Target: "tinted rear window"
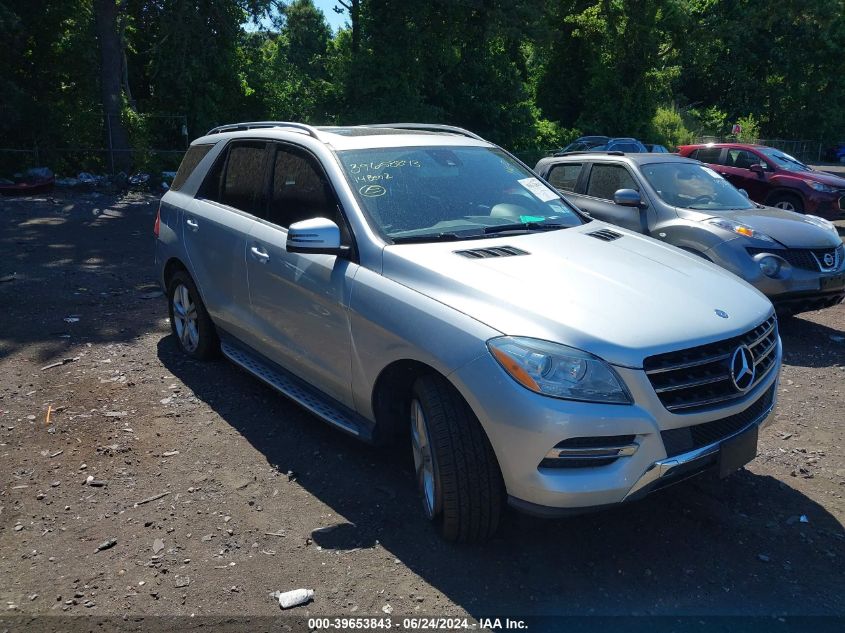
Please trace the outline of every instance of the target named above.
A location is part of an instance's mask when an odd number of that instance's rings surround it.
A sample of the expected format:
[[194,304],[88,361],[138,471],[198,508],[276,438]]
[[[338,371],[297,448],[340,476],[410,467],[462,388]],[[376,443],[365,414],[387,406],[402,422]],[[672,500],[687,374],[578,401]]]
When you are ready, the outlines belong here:
[[574,164],[561,164],[553,166],[549,173],[547,180],[551,184],[558,189],[569,191],[574,191],[582,168],[582,163]]
[[700,148],[702,149],[697,149],[691,154],[691,158],[698,160],[705,163],[718,164],[721,153],[721,148]]
[[171,184],[170,189],[178,191],[192,173],[196,167],[211,149],[214,145],[208,144],[191,146],[187,151]]
[[265,175],[264,164],[266,143],[258,141],[232,141],[210,171],[201,189],[200,196],[241,210],[258,216],[264,203],[264,181]]

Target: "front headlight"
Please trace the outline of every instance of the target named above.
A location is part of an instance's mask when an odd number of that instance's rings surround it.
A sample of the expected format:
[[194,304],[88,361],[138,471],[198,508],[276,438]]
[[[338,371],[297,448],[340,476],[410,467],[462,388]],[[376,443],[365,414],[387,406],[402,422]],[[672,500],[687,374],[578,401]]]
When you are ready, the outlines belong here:
[[804,218],[806,221],[811,223],[824,229],[830,230],[838,235],[837,229],[835,225],[829,221],[823,218],[813,215],[805,215]]
[[630,405],[633,401],[616,373],[608,363],[592,355],[570,347],[542,340],[523,337],[500,337],[489,340],[487,344],[492,354],[509,375],[526,388],[541,394],[564,399]]
[[769,242],[775,242],[772,238],[767,235],[748,226],[734,221],[722,218],[714,218],[707,221],[707,223],[737,234],[756,239]]
[[820,192],[829,193],[837,193],[838,189],[829,185],[822,183],[814,181],[805,180],[805,183],[815,190]]

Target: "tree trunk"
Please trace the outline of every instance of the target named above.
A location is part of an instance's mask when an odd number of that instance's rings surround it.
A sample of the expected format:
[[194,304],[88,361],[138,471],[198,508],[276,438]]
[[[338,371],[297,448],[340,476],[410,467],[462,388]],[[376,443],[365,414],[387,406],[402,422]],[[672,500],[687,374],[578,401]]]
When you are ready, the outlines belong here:
[[100,49],[100,85],[106,131],[110,149],[110,165],[115,171],[128,170],[131,164],[130,144],[128,132],[121,119],[123,71],[123,53],[118,26],[118,5],[116,0],[94,0],[95,27]]

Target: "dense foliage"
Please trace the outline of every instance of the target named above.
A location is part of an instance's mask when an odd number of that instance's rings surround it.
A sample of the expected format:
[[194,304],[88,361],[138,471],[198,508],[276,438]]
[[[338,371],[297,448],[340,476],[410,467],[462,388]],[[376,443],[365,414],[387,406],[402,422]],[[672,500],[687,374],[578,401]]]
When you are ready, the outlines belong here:
[[[740,118],[762,136],[837,141],[845,136],[845,0],[521,0],[338,0],[336,11],[344,13],[350,26],[334,34],[311,0],[59,0],[24,2],[0,0],[0,35],[5,45],[0,61],[0,129],[3,147],[100,147],[125,137],[134,149],[184,146],[183,122],[192,138],[217,123],[254,119],[302,120],[319,124],[415,120],[463,125],[515,150],[528,152],[559,146],[580,132],[635,136],[673,146],[704,134],[725,136]],[[109,99],[122,105],[109,130],[104,124]]]

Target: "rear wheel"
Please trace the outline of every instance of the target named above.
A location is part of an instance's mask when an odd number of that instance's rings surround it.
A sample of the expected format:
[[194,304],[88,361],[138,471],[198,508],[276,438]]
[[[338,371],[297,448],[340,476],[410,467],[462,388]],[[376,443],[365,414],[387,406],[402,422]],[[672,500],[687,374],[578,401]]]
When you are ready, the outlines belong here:
[[172,331],[182,351],[193,358],[204,360],[216,357],[219,353],[219,340],[213,323],[200,297],[196,286],[188,273],[180,270],[173,275],[168,284],[168,293],[169,313]]
[[486,539],[496,532],[503,507],[504,487],[495,454],[479,422],[466,403],[448,382],[438,376],[429,375],[417,379],[413,387],[410,405],[411,440],[418,487],[426,516],[434,522],[443,538],[451,541],[472,542]]
[[803,202],[800,197],[792,194],[782,193],[773,195],[768,201],[768,205],[785,210],[803,213],[804,209]]

